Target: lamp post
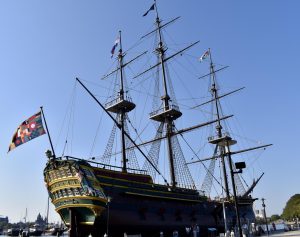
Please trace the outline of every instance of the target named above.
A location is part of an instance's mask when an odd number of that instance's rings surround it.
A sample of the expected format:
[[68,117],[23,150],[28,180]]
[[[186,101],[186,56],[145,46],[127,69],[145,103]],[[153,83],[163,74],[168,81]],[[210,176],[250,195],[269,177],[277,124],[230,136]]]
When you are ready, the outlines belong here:
[[269,236],[269,232],[267,219],[266,215],[265,206],[266,206],[264,202],[266,200],[264,198],[260,199],[262,200],[263,213],[264,215],[265,223],[267,232],[267,236]]
[[[229,165],[231,179],[234,199],[236,216],[237,221],[238,233],[239,237],[242,237],[242,231],[240,219],[239,209],[238,200],[235,183],[234,176],[235,174],[242,173],[242,169],[246,167],[246,164],[243,162],[239,162],[235,163],[235,168],[239,170],[238,171],[234,171],[231,157],[230,146],[231,146],[238,143],[234,140],[227,134],[222,135],[220,130],[219,136],[208,141],[212,144],[216,144],[221,147],[223,147],[223,152],[225,152],[221,155],[227,156]],[[229,190],[227,186],[226,189],[228,194],[227,196],[229,199]],[[224,179],[226,176],[226,174],[224,170]],[[225,220],[226,216],[224,216]],[[220,126],[219,129],[221,128]]]
[[109,205],[111,201],[111,197],[109,195],[107,198],[107,228],[106,233],[107,237],[109,236]]
[[[237,198],[236,187],[235,185],[234,174],[240,173],[242,172],[242,168],[238,171],[233,171],[233,166],[230,153],[229,146],[229,145],[227,146],[228,152],[227,150],[228,154],[229,166],[230,170],[232,185],[234,197],[235,208],[237,221],[238,231],[240,237],[242,237],[242,230],[241,226],[239,210],[239,206]],[[244,166],[244,163],[243,164]]]

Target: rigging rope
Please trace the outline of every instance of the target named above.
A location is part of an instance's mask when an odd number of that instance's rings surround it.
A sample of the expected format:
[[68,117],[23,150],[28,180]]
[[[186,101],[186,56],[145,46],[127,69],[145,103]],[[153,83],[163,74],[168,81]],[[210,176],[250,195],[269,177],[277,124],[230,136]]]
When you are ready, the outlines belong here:
[[[133,143],[126,137],[125,138],[126,156],[129,168],[139,169],[139,164],[137,160],[137,158],[135,154]],[[126,120],[126,116],[127,117],[125,114],[124,124],[124,128],[128,135],[129,133],[130,135],[128,127]],[[131,147],[133,148],[128,148]]]
[[[161,142],[163,140],[158,140],[153,142],[150,149],[148,153],[148,157],[151,161],[154,166],[158,167],[159,157]],[[156,172],[154,169],[146,159],[144,163],[142,170],[147,170],[149,175],[151,175],[154,181],[156,177]],[[161,122],[156,133],[155,138],[155,139],[160,138],[161,138],[163,134],[164,122]]]
[[[67,143],[66,142],[68,138],[71,125],[75,122],[71,121],[72,117],[74,120],[74,110],[76,94],[76,83],[75,81],[73,88],[67,108],[70,108],[68,109],[67,109],[62,123],[60,128],[58,137],[56,143],[54,147],[57,148],[61,135],[62,137],[63,128],[65,125],[68,115],[69,113],[69,120],[67,128],[66,137],[65,143]],[[65,144],[62,152],[63,156],[65,151],[66,146]]]
[[[204,163],[198,156],[194,150],[186,140],[183,135],[184,134],[180,134],[181,137],[187,145],[192,152],[194,153],[195,157],[197,157],[200,162],[203,166],[208,173],[209,171],[209,170]],[[219,182],[217,178],[212,174],[212,175],[214,179],[220,186],[220,187],[224,189],[223,185]],[[177,128],[174,126],[176,131],[178,132]]]
[[176,181],[177,181],[178,185],[184,188],[187,188],[196,189],[196,188],[195,184],[185,160],[183,153],[178,140],[177,136],[172,136],[171,139],[172,143],[174,164]]
[[[213,176],[215,168],[215,163],[216,159],[211,159],[208,170],[210,171],[206,173],[204,180],[202,184],[201,189],[202,190],[208,195],[211,193],[212,184],[213,180]],[[218,146],[216,146],[214,150],[213,156],[216,156],[218,150]]]
[[110,163],[110,159],[112,155],[112,151],[115,138],[116,130],[116,124],[114,124],[109,138],[105,149],[103,154],[100,158],[101,163],[103,163],[109,165]]

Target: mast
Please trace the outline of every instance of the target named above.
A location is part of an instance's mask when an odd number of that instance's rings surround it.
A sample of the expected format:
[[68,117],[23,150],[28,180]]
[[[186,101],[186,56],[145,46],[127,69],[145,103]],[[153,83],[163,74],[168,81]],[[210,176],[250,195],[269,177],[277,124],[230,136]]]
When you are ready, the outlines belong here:
[[175,187],[177,183],[176,181],[174,163],[174,159],[172,143],[173,129],[173,121],[178,118],[182,115],[178,108],[170,105],[170,97],[168,91],[165,64],[165,53],[167,49],[162,40],[161,26],[161,22],[158,13],[156,2],[155,1],[156,19],[156,23],[159,39],[158,47],[155,50],[159,59],[162,71],[162,79],[163,89],[164,93],[161,98],[163,102],[163,106],[162,110],[154,112],[153,116],[150,116],[150,119],[166,123],[166,133],[168,152],[169,167],[171,179],[171,183],[172,187]]
[[165,110],[169,109],[169,102],[170,98],[168,94],[166,79],[165,66],[164,61],[166,49],[166,46],[165,48],[162,41],[162,37],[161,30],[160,21],[156,4],[156,2],[155,1],[156,17],[156,23],[158,31],[159,37],[159,39],[158,48],[156,48],[156,52],[158,53],[162,69],[162,73],[163,73],[162,77],[164,90],[164,94],[162,98],[164,103],[164,106]]
[[[242,237],[242,232],[240,219],[239,208],[234,177],[235,174],[239,172],[233,172],[233,167],[230,150],[230,146],[236,144],[237,142],[231,138],[228,134],[222,132],[222,128],[220,120],[219,102],[218,95],[216,85],[216,81],[213,62],[212,61],[211,52],[209,48],[210,65],[210,69],[212,82],[212,86],[211,90],[213,95],[216,109],[217,117],[217,123],[216,127],[217,133],[217,137],[209,138],[209,142],[219,147],[222,167],[224,179],[225,188],[226,196],[227,200],[229,200],[230,196],[226,170],[225,163],[225,156],[227,156],[230,172],[231,181],[232,187],[235,206],[235,210],[239,235],[241,237]],[[226,224],[226,217],[225,206],[223,203],[224,216],[225,226]],[[223,202],[224,204],[224,199]]]
[[[167,73],[167,67],[166,62],[175,57],[182,54],[183,52],[200,42],[198,41],[195,42],[175,53],[169,56],[166,55],[167,47],[163,41],[162,32],[162,28],[177,20],[179,17],[176,18],[164,24],[163,25],[159,17],[156,1],[154,0],[153,10],[155,9],[156,12],[155,29],[145,35],[140,39],[142,39],[151,34],[156,33],[158,37],[158,44],[154,52],[156,54],[158,61],[157,63],[140,73],[133,78],[134,79],[148,72],[157,67],[160,67],[161,77],[161,81],[163,89],[161,97],[162,105],[157,110],[150,112],[150,119],[159,122],[165,126],[165,136],[167,143],[167,155],[169,163],[169,171],[171,183],[171,187],[176,187],[180,185],[182,181],[179,173],[175,173],[175,166],[180,165],[179,163],[184,166],[185,162],[182,162],[181,158],[185,158],[177,153],[181,150],[180,145],[178,148],[177,140],[173,138],[176,134],[174,120],[182,116],[182,115],[177,104],[173,103],[168,92]],[[184,172],[188,175],[189,172],[187,168]],[[169,88],[172,93],[172,89],[169,84]]]
[[[218,92],[216,86],[216,76],[212,59],[211,52],[210,48],[209,47],[210,67],[210,75],[212,82],[211,93],[212,91],[213,99],[215,104],[217,116],[216,131],[217,129],[217,137],[220,139],[222,136],[222,129],[220,117],[219,107],[218,102],[219,104],[219,99]],[[224,180],[225,191],[226,195],[226,199],[229,200],[230,196],[226,169],[224,156],[225,150],[224,146],[220,146],[216,145],[219,149],[221,158],[222,169]],[[226,209],[225,204],[223,198],[222,203],[223,212],[225,228],[225,232],[227,232],[227,222]],[[222,188],[222,192],[223,194],[223,190]]]
[[[209,47],[210,67],[210,75],[212,82],[211,90],[213,97],[213,98],[215,105],[217,117],[217,123],[216,128],[217,134],[217,138],[221,139],[223,136],[222,131],[222,127],[220,118],[219,103],[219,99],[218,92],[216,86],[216,76],[212,59],[211,52],[210,48]],[[224,180],[225,190],[226,194],[226,198],[229,199],[230,197],[229,187],[228,183],[226,167],[225,162],[225,150],[224,146],[219,146],[219,148],[221,159],[222,169]]]
[[[129,112],[135,108],[135,104],[131,102],[131,100],[130,99],[126,97],[124,89],[124,74],[123,72],[124,68],[128,63],[124,65],[123,61],[124,55],[122,50],[122,46],[121,31],[119,31],[119,41],[120,47],[118,57],[118,64],[119,64],[117,68],[114,72],[120,70],[120,86],[118,94],[116,98],[109,102],[105,105],[106,110],[113,113],[116,113],[118,117],[118,126],[120,126],[121,138],[121,142],[122,164],[122,172],[127,172],[127,162],[126,151],[125,130],[125,125],[126,113]],[[105,76],[106,77],[111,74],[111,73]],[[137,58],[140,56],[136,57]]]
[[24,221],[26,225],[27,222],[27,207],[26,207]]
[[[120,108],[119,117],[120,122],[121,126],[121,135],[122,153],[122,170],[123,172],[127,172],[127,165],[126,152],[125,141],[124,128],[125,110],[122,108]],[[122,46],[121,31],[119,31],[119,37],[120,47],[118,57],[119,64],[120,70],[120,88],[119,95],[121,100],[124,100],[124,90],[123,71],[123,61]]]
[[50,197],[48,197],[47,203],[47,207],[46,220],[46,226],[47,230],[49,226],[49,219],[48,221],[49,215],[49,205]]

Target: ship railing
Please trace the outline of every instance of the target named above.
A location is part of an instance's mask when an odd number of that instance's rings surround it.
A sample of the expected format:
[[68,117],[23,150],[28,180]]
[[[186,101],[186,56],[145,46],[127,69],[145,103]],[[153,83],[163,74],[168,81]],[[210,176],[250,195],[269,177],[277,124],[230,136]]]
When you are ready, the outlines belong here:
[[182,190],[188,190],[186,191],[193,190],[198,191],[196,188],[196,186],[192,184],[177,184],[177,188],[181,189]]
[[[89,159],[76,158],[76,157],[69,156],[65,156],[63,157],[58,157],[59,160],[59,158],[70,159],[75,160],[82,161],[90,163],[94,165],[98,168],[101,168],[114,171],[121,171],[123,167],[111,165],[99,162],[94,161],[95,158],[93,157]],[[127,170],[129,173],[140,174],[144,174],[144,175],[148,174],[147,170],[144,170],[132,168],[127,168]]]
[[[208,141],[212,141],[217,139],[220,137],[217,135],[213,136],[208,137]],[[227,137],[225,136],[229,137],[230,137],[230,136],[229,132],[224,132],[223,134],[222,132],[222,137]]]
[[215,201],[224,202],[228,202],[229,200],[233,201],[233,198],[230,197],[228,201],[228,198],[219,196],[217,196],[212,199]]
[[112,100],[106,103],[105,106],[106,108],[116,104],[124,100],[131,102],[132,102],[132,98],[130,96],[124,95],[123,94],[123,98],[120,96],[118,96]]
[[203,196],[207,196],[205,194],[205,191],[201,190],[197,190],[199,194],[199,195]]
[[[154,111],[149,114],[150,116],[151,117],[158,114],[165,112],[165,108],[163,107],[159,109]],[[169,106],[168,110],[175,109],[173,110],[179,111],[179,106],[174,104],[169,104]]]
[[[122,167],[111,165],[100,163],[98,163],[96,164],[98,168],[101,168],[114,171],[121,171],[122,169]],[[142,170],[138,169],[130,168],[127,167],[126,169],[128,173],[140,174],[144,174],[144,175],[148,174],[146,170]],[[92,162],[91,162],[89,163],[94,163]]]

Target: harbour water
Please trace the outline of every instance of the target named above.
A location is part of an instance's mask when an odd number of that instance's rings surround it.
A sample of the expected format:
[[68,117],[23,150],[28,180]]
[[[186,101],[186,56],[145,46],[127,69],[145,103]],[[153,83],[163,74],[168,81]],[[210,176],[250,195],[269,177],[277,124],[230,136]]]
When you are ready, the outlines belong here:
[[281,236],[292,237],[296,237],[300,236],[300,230],[294,230],[296,231],[283,232],[273,233],[272,232],[270,236],[277,237]]
[[[285,230],[281,229],[276,231],[270,232],[269,236],[278,237],[284,236],[287,237],[300,237],[300,230],[289,231],[285,232],[283,231]],[[0,237],[7,237],[4,235],[0,235]],[[44,236],[50,236],[48,235],[41,235]],[[267,236],[267,234],[262,235],[265,236]],[[64,235],[62,236],[66,236],[68,235]]]
[[[0,235],[0,237],[7,237],[7,235]],[[61,236],[68,236],[67,232],[66,234],[60,235]],[[53,235],[40,235],[43,237],[44,236],[48,236],[48,237]]]
[[[275,225],[276,229],[274,230],[273,226],[272,224],[268,224],[268,228],[270,232],[274,232],[272,231],[279,230],[283,230],[287,231],[294,230],[300,230],[299,226],[298,226],[295,224],[290,224],[280,223]],[[266,230],[266,225],[262,225],[262,228],[265,232]]]
[[[300,230],[299,226],[290,226],[293,228],[290,230],[287,228],[291,225],[289,225],[282,223],[274,225],[276,226],[276,230],[275,231],[271,223],[268,225],[269,231],[269,236],[279,237],[280,236],[299,237],[300,237]],[[265,225],[260,226],[262,227],[265,232],[266,233],[261,236],[268,236]],[[68,236],[67,232],[60,236]],[[0,237],[8,237],[5,235],[0,235]],[[43,236],[52,236],[50,235],[40,235]],[[249,236],[248,236],[246,237],[251,237]]]

